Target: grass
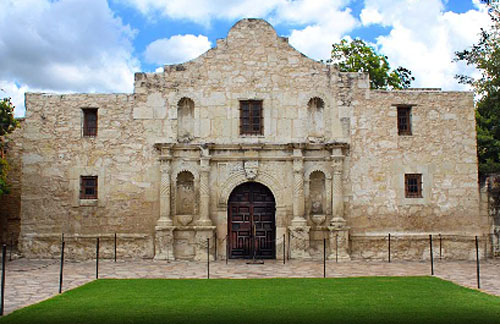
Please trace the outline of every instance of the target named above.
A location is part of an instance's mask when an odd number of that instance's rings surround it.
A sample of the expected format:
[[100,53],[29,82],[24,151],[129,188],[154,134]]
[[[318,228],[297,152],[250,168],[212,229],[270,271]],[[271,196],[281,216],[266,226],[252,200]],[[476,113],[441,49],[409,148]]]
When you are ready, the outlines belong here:
[[325,279],[260,279],[232,280],[228,279],[196,280],[133,279],[129,280],[100,279],[40,303],[18,310],[0,319],[0,323],[201,323],[404,323],[500,323],[500,298],[462,287],[434,277],[365,277],[359,278]]

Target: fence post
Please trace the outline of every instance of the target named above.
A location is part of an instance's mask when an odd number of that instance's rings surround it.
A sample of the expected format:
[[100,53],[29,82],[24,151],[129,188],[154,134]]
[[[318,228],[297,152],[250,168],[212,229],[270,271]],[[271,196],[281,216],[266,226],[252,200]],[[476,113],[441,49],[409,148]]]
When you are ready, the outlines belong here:
[[209,249],[209,238],[207,238],[207,279],[211,278],[210,277],[210,266]]
[[228,264],[229,250],[229,235],[226,235],[226,265]]
[[97,237],[96,242],[96,279],[98,279],[99,273],[99,237]]
[[214,261],[217,261],[217,243],[218,239],[217,235],[217,231],[215,231],[214,240]]
[[388,262],[391,263],[391,235],[389,232],[388,237]]
[[323,257],[324,278],[326,278],[326,238],[324,238],[323,241],[324,244],[323,245],[324,250]]
[[283,252],[283,264],[287,263],[286,262],[286,247],[285,238],[285,234],[283,234],[283,242],[282,246]]
[[6,253],[6,246],[4,243],[2,246],[2,263],[1,268],[2,272],[1,277],[1,293],[0,300],[1,298],[0,305],[0,315],[1,317],[4,313],[4,302],[5,282],[5,273]]
[[117,234],[115,231],[114,236],[114,261],[116,264],[117,258]]
[[59,287],[59,294],[62,293],[63,277],[64,256],[65,242],[66,241],[62,241],[61,244],[61,249],[60,266],[60,270]]
[[442,236],[440,232],[439,234],[439,258],[441,261],[442,257]]
[[434,275],[434,268],[433,251],[433,245],[432,234],[429,235],[430,250],[430,254],[431,268],[431,275]]
[[13,233],[11,233],[10,240],[9,258],[9,261],[12,261],[12,257],[13,241]]
[[335,258],[337,264],[338,262],[338,234],[337,232],[335,237],[336,241],[336,253]]
[[479,290],[480,288],[480,266],[478,241],[478,236],[475,236],[476,257],[476,262],[477,286]]

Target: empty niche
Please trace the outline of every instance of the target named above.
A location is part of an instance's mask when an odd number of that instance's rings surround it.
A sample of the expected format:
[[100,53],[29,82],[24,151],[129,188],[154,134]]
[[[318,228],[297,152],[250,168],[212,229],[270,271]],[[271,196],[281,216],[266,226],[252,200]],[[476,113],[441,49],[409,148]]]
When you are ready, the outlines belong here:
[[178,174],[176,184],[176,215],[190,215],[194,214],[195,195],[194,186],[194,176],[188,171],[183,171]]
[[178,126],[178,130],[177,134],[180,141],[189,141],[193,138],[194,120],[194,102],[190,98],[184,97],[179,100],[177,110]]
[[309,192],[310,196],[311,210],[310,214],[313,215],[324,214],[325,196],[325,176],[323,172],[319,171],[313,171],[310,176],[310,188]]
[[324,101],[318,97],[314,97],[309,100],[308,105],[308,125],[309,137],[324,137]]

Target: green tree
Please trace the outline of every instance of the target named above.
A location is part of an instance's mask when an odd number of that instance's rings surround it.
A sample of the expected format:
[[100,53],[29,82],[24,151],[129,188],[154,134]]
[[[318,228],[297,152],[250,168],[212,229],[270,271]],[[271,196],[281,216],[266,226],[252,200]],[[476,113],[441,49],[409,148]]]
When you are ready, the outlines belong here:
[[373,89],[404,89],[410,87],[412,81],[414,81],[411,71],[403,67],[399,67],[391,70],[387,56],[376,53],[375,49],[367,44],[362,39],[355,39],[350,42],[344,39],[340,43],[334,44],[329,62],[338,67],[341,72],[368,72],[370,79],[370,87]]
[[4,155],[5,145],[5,136],[13,131],[18,126],[18,122],[14,117],[14,106],[11,102],[10,98],[5,98],[0,100],[0,196],[8,192],[7,175],[8,168],[8,164]]
[[460,83],[469,84],[475,92],[476,104],[476,119],[479,171],[480,176],[484,176],[488,174],[500,172],[500,38],[500,12],[498,3],[484,1],[489,7],[489,11],[492,24],[489,29],[481,29],[480,38],[477,44],[473,44],[471,48],[455,53],[455,61],[465,61],[467,65],[475,66],[480,73],[480,76],[476,78],[464,75],[458,75],[456,76]]

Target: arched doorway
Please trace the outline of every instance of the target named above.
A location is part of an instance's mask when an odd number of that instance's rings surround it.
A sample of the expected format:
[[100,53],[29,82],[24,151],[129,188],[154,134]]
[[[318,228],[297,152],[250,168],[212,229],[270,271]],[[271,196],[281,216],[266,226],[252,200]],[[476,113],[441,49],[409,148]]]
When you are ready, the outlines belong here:
[[251,258],[255,255],[256,258],[274,259],[276,257],[275,244],[276,231],[275,220],[275,200],[271,191],[265,186],[256,182],[247,182],[236,187],[232,192],[229,198],[228,205],[228,252],[230,258]]

